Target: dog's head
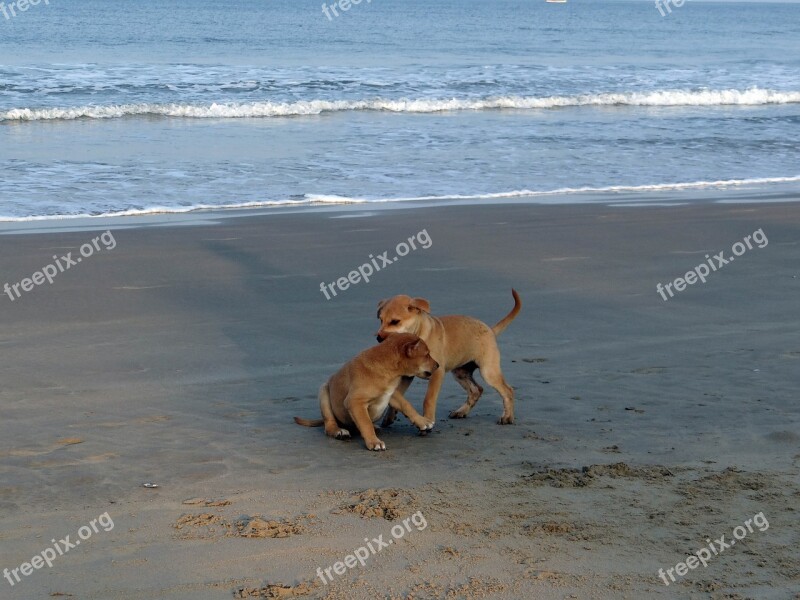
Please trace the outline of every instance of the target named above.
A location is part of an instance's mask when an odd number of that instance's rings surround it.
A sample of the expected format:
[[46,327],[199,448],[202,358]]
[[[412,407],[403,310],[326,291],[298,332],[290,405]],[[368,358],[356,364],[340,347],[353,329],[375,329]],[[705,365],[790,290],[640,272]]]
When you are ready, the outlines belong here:
[[431,357],[427,344],[420,338],[412,334],[388,334],[389,344],[397,344],[401,359],[401,364],[403,368],[403,374],[407,376],[413,376],[425,379],[429,379],[433,373],[439,368],[439,364]]
[[398,295],[389,299],[381,300],[378,304],[377,317],[380,321],[380,327],[376,335],[378,341],[382,342],[391,333],[418,333],[418,321],[420,313],[430,313],[430,303],[423,298],[415,298],[405,295]]

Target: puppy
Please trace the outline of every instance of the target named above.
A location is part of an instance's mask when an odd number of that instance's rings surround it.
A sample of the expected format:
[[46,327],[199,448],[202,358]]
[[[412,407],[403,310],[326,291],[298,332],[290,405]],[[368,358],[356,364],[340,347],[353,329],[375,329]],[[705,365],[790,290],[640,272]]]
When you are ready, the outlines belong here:
[[402,333],[390,336],[382,343],[364,351],[347,363],[319,389],[320,407],[323,419],[312,420],[295,417],[295,422],[300,425],[314,427],[323,425],[328,436],[340,439],[351,437],[350,431],[343,427],[356,425],[369,450],[385,450],[387,445],[376,436],[374,421],[381,417],[388,406],[401,411],[421,431],[429,431],[433,426],[433,421],[422,417],[397,389],[403,377],[419,377],[428,379],[440,366],[431,356],[427,345],[417,335]]
[[[511,323],[521,310],[521,300],[517,292],[512,289],[515,305],[509,314],[491,328],[479,320],[465,316],[445,316],[437,318],[430,315],[430,303],[424,299],[400,295],[379,302],[377,315],[381,323],[377,336],[378,342],[386,339],[392,333],[403,332],[416,334],[429,346],[431,355],[441,366],[430,378],[423,405],[424,418],[435,422],[436,403],[445,373],[451,371],[458,382],[467,392],[467,400],[460,408],[450,413],[450,418],[465,418],[483,393],[483,388],[474,381],[473,372],[479,368],[484,380],[497,390],[503,399],[504,409],[498,424],[512,424],[514,420],[514,392],[504,379],[500,365],[500,354],[496,338]],[[393,422],[396,412],[390,408],[382,424],[386,427]],[[407,389],[412,380],[405,378],[398,388],[401,394]]]

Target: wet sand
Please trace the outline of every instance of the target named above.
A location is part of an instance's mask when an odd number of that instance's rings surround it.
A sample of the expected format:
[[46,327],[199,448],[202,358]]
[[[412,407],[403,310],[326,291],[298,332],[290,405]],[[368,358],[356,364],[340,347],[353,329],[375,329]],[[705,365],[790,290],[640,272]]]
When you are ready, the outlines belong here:
[[[800,384],[800,207],[787,203],[648,207],[506,205],[290,212],[216,219],[185,227],[170,222],[129,230],[130,218],[108,221],[116,243],[12,302],[0,295],[0,410],[0,569],[13,569],[107,511],[115,523],[14,585],[1,578],[2,598],[167,599],[304,596],[311,598],[792,598],[799,594],[800,422],[797,395]],[[523,298],[523,312],[500,338],[505,376],[517,393],[515,426],[496,426],[502,401],[489,386],[468,419],[449,420],[446,413],[463,403],[463,391],[450,376],[443,384],[435,432],[421,438],[404,418],[379,434],[389,447],[385,453],[366,452],[359,438],[344,443],[292,423],[292,416],[318,417],[317,388],[342,363],[375,341],[377,300],[399,293],[428,298],[434,314],[467,313],[493,324],[510,310],[512,285]],[[19,281],[103,232],[71,231],[0,236],[0,285]],[[665,302],[655,285],[671,281],[760,228],[769,240]],[[424,228],[433,241],[327,301],[319,283],[334,281]],[[770,522],[666,587],[659,574],[738,526],[760,512]],[[317,575],[374,538],[392,539],[392,528],[414,514],[423,515],[391,544],[325,585]],[[416,381],[406,396],[420,409],[425,385]]]

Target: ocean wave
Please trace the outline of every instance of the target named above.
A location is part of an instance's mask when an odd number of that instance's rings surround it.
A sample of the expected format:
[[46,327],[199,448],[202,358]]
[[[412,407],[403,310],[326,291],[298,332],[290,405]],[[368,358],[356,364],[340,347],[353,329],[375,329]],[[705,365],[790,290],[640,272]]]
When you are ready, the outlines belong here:
[[474,111],[508,109],[526,110],[573,107],[628,106],[638,107],[747,106],[800,103],[800,91],[784,91],[753,88],[745,90],[663,90],[648,92],[608,93],[540,97],[522,96],[498,96],[484,98],[416,99],[324,100],[304,100],[292,102],[264,102],[195,104],[150,104],[93,105],[62,108],[15,108],[0,112],[0,121],[28,121],[120,118],[134,116],[151,116],[181,118],[261,118],[317,115],[330,112],[367,111],[405,113],[431,113],[451,111]]
[[[738,187],[750,185],[763,185],[800,182],[800,175],[795,176],[722,180],[656,184],[566,188],[539,191],[526,189],[501,192],[464,195],[456,194],[384,198],[351,197],[334,195],[305,194],[302,199],[271,200],[219,205],[201,204],[190,206],[172,207],[160,206],[95,213],[26,216],[20,217],[0,215],[0,221],[23,222],[82,218],[100,218],[192,213],[200,211],[294,207],[402,202],[417,202],[486,201],[502,199],[546,197],[551,196],[566,196],[581,194],[602,194],[652,192]],[[614,200],[614,206],[656,206],[658,202],[642,202],[641,197],[635,197],[630,203]],[[572,198],[562,200],[556,203],[579,203],[583,201]]]
[[38,215],[19,217],[0,215],[0,222],[10,221],[21,222],[85,218],[101,218],[120,217],[143,216],[165,214],[183,214],[201,211],[218,210],[253,209],[276,207],[292,207],[331,204],[339,205],[356,204],[369,201],[336,196],[318,196],[306,195],[304,200],[295,200],[253,201],[241,203],[223,204],[216,205],[210,204],[200,204],[176,207],[156,206],[145,208],[136,208],[96,213],[63,214],[49,215]]
[[[722,180],[638,185],[627,185],[596,187],[587,186],[574,188],[570,187],[560,188],[552,190],[540,191],[526,189],[492,193],[468,195],[420,196],[416,197],[394,198],[390,201],[428,201],[451,200],[484,200],[547,196],[592,193],[615,193],[673,191],[714,188],[739,187],[749,185],[761,185],[800,182],[800,175],[795,176]],[[375,200],[351,198],[342,198],[346,200],[364,202],[381,200]],[[317,196],[307,195],[310,200],[314,200]]]

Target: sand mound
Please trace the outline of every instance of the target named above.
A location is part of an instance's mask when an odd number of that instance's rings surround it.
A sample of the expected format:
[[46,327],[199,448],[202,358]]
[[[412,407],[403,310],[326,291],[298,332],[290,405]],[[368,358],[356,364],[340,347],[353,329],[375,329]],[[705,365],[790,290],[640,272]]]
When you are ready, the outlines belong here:
[[526,480],[536,484],[544,484],[560,488],[567,487],[572,488],[589,486],[599,478],[604,477],[616,478],[620,477],[653,480],[663,479],[674,475],[668,468],[660,466],[633,467],[621,462],[613,464],[585,466],[579,469],[575,468],[556,469],[545,469],[526,476]]
[[211,513],[201,513],[199,514],[186,514],[181,516],[173,526],[182,532],[180,537],[187,539],[212,537],[218,533],[222,533],[226,537],[261,538],[284,538],[304,532],[305,528],[298,522],[310,516],[300,517],[296,520],[268,520],[259,515],[243,515],[231,522],[224,519],[219,515]]
[[244,515],[234,522],[233,527],[228,535],[249,538],[284,538],[304,532],[304,528],[298,522],[270,520],[266,520],[260,516],[248,516]]
[[388,520],[395,520],[414,511],[417,506],[417,498],[409,492],[401,489],[387,488],[377,490],[369,489],[357,494],[351,502],[341,506],[339,512],[347,512],[360,515],[365,518],[382,518]]
[[311,593],[315,586],[306,583],[302,583],[295,586],[291,586],[280,584],[267,584],[259,588],[250,588],[246,587],[240,588],[234,591],[234,598],[285,598],[301,596],[305,596]]

